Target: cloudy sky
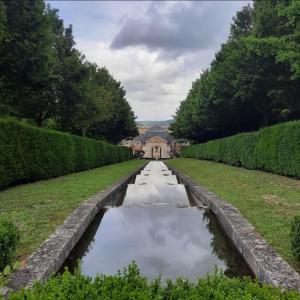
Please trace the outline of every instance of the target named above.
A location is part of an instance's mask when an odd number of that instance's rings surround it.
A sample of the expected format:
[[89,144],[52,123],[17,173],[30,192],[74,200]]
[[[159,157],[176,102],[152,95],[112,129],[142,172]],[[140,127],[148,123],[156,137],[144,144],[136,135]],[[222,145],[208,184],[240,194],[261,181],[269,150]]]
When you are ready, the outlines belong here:
[[187,1],[181,2],[165,1],[134,1],[130,2],[120,1],[104,2],[90,1],[48,1],[52,7],[58,8],[65,25],[73,24],[75,40],[77,44],[77,48],[84,53],[89,61],[94,62],[101,66],[107,67],[113,76],[122,83],[127,93],[127,98],[139,120],[163,120],[171,118],[179,104],[186,96],[194,80],[198,77],[202,70],[208,67],[216,52],[228,36],[230,24],[235,13],[247,3],[242,1]]

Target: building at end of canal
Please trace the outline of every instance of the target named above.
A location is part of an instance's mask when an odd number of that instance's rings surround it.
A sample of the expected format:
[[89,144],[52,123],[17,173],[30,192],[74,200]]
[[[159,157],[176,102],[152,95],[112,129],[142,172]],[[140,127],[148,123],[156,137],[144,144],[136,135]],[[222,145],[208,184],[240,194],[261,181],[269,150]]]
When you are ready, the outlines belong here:
[[142,157],[148,159],[166,159],[174,157],[178,155],[182,146],[188,145],[188,141],[184,140],[175,140],[169,133],[165,128],[158,126],[151,126],[148,130],[136,137],[132,139],[127,139],[122,141],[121,145],[131,148],[135,157]]

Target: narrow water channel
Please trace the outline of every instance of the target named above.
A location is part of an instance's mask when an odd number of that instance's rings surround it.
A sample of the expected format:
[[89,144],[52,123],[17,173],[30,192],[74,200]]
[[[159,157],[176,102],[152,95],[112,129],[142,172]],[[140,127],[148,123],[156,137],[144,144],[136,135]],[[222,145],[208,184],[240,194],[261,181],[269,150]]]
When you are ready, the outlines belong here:
[[104,209],[98,215],[72,252],[64,265],[72,270],[78,260],[81,260],[82,273],[94,277],[97,273],[114,274],[134,260],[138,265],[142,274],[151,279],[161,274],[162,279],[170,278],[186,277],[194,281],[198,278],[212,271],[217,267],[223,269],[228,276],[238,276],[251,275],[250,271],[242,258],[225,236],[212,213],[204,209],[191,205],[184,185],[178,184],[177,177],[170,172],[164,163],[155,161],[149,163],[136,179],[134,184],[129,184],[122,205],[118,207],[112,207]]

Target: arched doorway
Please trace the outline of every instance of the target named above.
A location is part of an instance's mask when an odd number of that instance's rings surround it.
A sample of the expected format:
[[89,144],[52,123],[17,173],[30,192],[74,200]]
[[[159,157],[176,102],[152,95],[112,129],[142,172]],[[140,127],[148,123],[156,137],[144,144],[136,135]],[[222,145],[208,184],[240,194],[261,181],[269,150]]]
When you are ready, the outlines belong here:
[[162,150],[160,146],[153,146],[151,150],[151,155],[153,159],[159,159],[161,158]]

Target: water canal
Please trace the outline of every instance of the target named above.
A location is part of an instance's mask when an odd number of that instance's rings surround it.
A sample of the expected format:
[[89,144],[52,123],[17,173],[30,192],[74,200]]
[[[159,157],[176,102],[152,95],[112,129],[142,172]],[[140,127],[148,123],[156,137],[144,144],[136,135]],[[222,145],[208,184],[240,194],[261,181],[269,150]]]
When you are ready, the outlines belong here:
[[226,275],[231,276],[252,275],[243,259],[226,237],[219,225],[214,215],[204,208],[195,206],[189,198],[184,185],[178,183],[177,179],[163,162],[151,161],[140,174],[136,176],[135,182],[128,185],[125,195],[119,206],[105,208],[97,216],[70,255],[64,265],[72,270],[79,259],[83,273],[90,276],[94,276],[98,273],[109,274],[114,274],[134,260],[138,265],[142,274],[151,279],[161,274],[163,280],[169,278],[186,277],[194,281],[198,278],[212,271],[217,267],[223,269]]

